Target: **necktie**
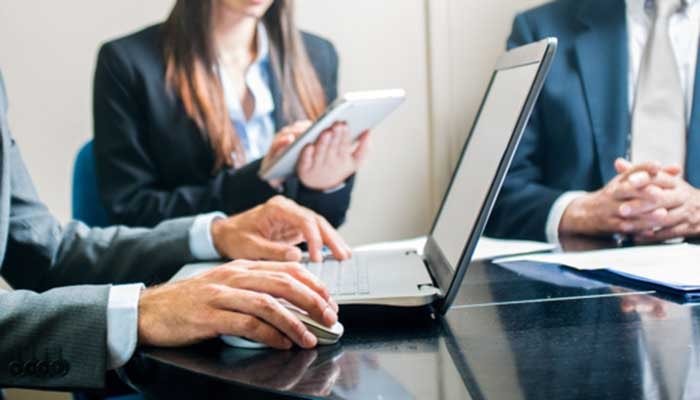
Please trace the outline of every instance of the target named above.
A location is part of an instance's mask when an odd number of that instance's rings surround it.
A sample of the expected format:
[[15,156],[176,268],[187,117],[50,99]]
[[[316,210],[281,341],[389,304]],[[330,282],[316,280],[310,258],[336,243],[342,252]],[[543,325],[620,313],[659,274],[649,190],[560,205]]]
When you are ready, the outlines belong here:
[[633,162],[658,161],[664,165],[677,164],[684,166],[685,158],[686,124],[684,98],[676,61],[669,34],[669,21],[671,16],[680,9],[680,0],[656,0],[653,24],[641,63],[632,118],[632,139],[631,154]]

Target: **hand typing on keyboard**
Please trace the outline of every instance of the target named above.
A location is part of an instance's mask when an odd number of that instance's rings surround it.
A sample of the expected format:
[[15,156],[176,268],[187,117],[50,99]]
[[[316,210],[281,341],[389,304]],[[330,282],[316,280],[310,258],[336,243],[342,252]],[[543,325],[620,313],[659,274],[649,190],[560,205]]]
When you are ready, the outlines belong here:
[[250,210],[226,219],[219,219],[212,222],[212,235],[215,247],[221,256],[237,259],[285,261],[299,261],[303,256],[297,245],[306,242],[311,259],[318,262],[322,261],[322,249],[326,245],[337,259],[348,259],[351,254],[350,248],[339,234],[323,217],[308,209],[298,205],[294,201],[278,195],[265,203]]

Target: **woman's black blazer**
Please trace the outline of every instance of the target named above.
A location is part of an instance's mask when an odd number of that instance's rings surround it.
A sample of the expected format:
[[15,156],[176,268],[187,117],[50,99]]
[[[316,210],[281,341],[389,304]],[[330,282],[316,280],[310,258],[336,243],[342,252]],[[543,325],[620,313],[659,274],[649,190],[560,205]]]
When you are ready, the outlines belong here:
[[[215,211],[233,214],[249,209],[279,193],[257,176],[261,160],[255,161],[239,169],[225,169],[213,175],[214,153],[207,139],[192,119],[188,117],[179,98],[166,88],[164,63],[161,42],[161,25],[156,25],[122,38],[104,44],[99,51],[94,82],[93,110],[94,114],[94,144],[99,192],[113,223],[135,226],[153,226],[166,219]],[[294,177],[285,182],[284,194],[327,218],[336,227],[344,221],[349,202],[354,179],[349,179],[343,189],[327,194],[306,188]],[[306,48],[329,103],[337,97],[338,56],[330,41],[307,33],[302,33]],[[271,89],[276,107],[274,118],[276,130],[289,123],[282,115],[280,84],[272,78]]]

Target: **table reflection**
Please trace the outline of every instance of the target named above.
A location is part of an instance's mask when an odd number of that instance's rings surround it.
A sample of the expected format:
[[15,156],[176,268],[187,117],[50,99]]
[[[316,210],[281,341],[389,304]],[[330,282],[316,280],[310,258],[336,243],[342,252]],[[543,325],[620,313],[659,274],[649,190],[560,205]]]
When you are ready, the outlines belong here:
[[682,304],[650,294],[630,292],[625,289],[609,287],[609,296],[573,300],[557,300],[461,309],[449,315],[446,324],[448,340],[454,340],[451,345],[466,385],[475,398],[574,399],[700,399],[700,309],[692,304]]
[[371,353],[344,351],[341,345],[308,350],[300,350],[284,352],[227,348],[221,351],[220,363],[212,363],[218,377],[231,381],[246,382],[247,384],[286,392],[299,393],[315,396],[348,399],[394,398],[398,399],[411,397],[410,392],[387,371],[382,368],[377,356]]
[[267,398],[281,395],[304,398],[361,399],[399,399],[422,398],[438,399],[469,398],[458,371],[448,355],[440,323],[434,322],[428,330],[393,328],[389,325],[353,335],[335,346],[322,346],[312,350],[296,349],[289,351],[237,349],[215,342],[184,349],[147,349],[141,352],[142,366],[129,371],[130,377],[157,376],[150,380],[132,379],[138,388],[155,397],[184,398],[197,394],[209,398],[222,398],[251,393],[247,388],[260,388]]

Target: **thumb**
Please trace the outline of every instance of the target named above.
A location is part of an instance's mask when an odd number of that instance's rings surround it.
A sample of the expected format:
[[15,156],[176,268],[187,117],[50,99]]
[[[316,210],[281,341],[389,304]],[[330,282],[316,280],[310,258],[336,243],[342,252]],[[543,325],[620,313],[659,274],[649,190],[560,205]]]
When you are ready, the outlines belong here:
[[255,259],[263,259],[273,261],[299,261],[302,257],[302,253],[300,249],[293,245],[282,243],[272,241],[262,237],[257,237],[250,243],[249,254]]
[[353,153],[353,158],[357,166],[359,167],[365,159],[369,150],[369,133],[370,132],[366,131],[361,134],[359,138],[357,147]]
[[615,169],[618,174],[622,174],[628,171],[632,166],[632,164],[628,161],[623,158],[617,158],[614,163]]
[[276,156],[277,154],[285,149],[295,141],[295,136],[292,134],[282,134],[277,140],[273,141],[270,149],[270,153]]

